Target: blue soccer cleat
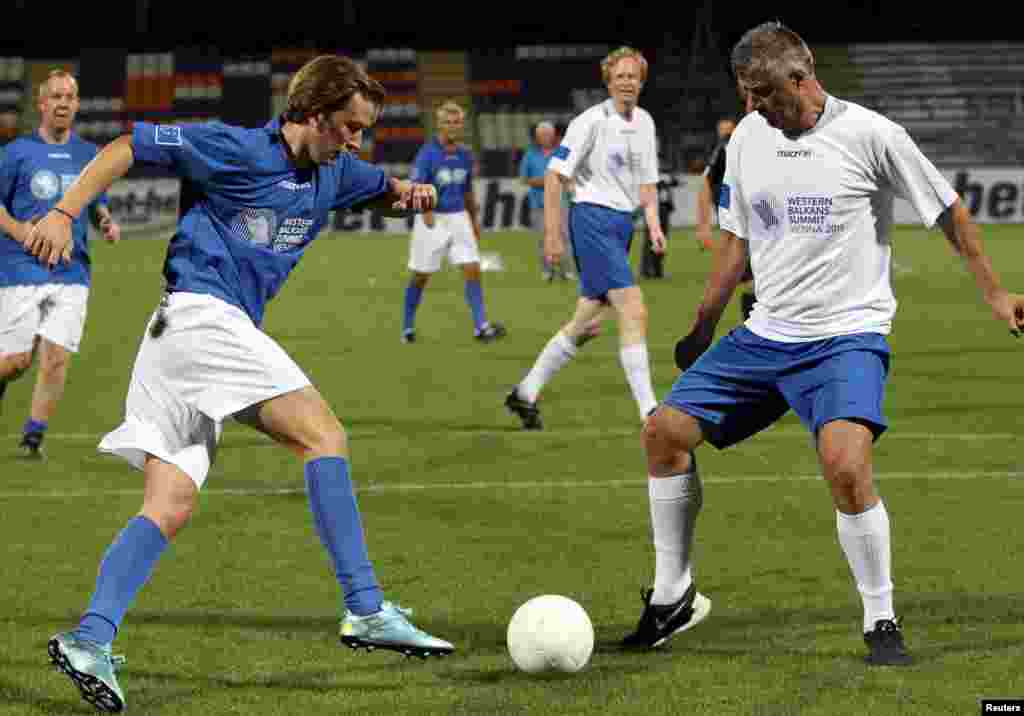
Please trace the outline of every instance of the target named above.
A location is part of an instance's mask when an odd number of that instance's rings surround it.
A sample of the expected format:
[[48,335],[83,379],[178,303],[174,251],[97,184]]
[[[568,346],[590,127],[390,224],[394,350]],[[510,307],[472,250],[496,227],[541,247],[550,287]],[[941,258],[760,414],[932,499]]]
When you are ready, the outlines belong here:
[[83,699],[101,711],[109,713],[118,713],[123,711],[125,706],[124,696],[115,676],[115,669],[126,661],[124,657],[111,655],[109,644],[103,645],[91,641],[79,639],[73,632],[63,632],[52,637],[48,644],[48,651],[51,661],[55,668],[68,676],[80,690]]
[[407,656],[417,656],[424,660],[430,656],[444,656],[454,652],[454,646],[448,642],[430,635],[414,626],[408,619],[413,611],[385,601],[378,612],[361,617],[347,611],[341,623],[340,636],[342,643],[353,649],[365,648],[368,652],[377,649],[396,651]]

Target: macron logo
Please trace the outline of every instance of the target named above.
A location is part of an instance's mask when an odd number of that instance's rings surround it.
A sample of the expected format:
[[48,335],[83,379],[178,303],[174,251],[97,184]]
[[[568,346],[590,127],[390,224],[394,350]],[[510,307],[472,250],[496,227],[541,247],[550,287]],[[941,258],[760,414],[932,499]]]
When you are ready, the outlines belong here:
[[155,128],[155,144],[165,146],[182,146],[181,128],[179,126],[165,125],[157,125]]
[[777,157],[782,158],[809,158],[813,156],[813,152],[810,150],[777,150]]

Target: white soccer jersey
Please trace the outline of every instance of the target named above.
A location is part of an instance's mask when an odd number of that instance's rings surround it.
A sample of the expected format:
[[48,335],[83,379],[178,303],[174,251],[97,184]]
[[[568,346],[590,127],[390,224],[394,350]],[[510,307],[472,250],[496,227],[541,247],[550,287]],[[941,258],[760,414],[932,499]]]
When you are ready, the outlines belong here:
[[639,186],[646,184],[656,184],[659,178],[655,126],[650,114],[638,107],[634,108],[631,120],[626,120],[615,110],[614,101],[610,98],[582,113],[570,122],[561,144],[555,151],[547,168],[576,181],[573,202],[594,204],[631,213],[639,204]]
[[758,300],[746,327],[763,338],[786,342],[808,341],[861,332],[889,333],[897,304],[890,281],[892,204],[896,195],[910,201],[926,226],[931,227],[942,212],[958,198],[955,191],[899,125],[862,106],[828,96],[825,111],[814,128],[792,138],[773,128],[756,111],[743,119],[730,140],[725,177],[719,202],[720,227],[748,241]]

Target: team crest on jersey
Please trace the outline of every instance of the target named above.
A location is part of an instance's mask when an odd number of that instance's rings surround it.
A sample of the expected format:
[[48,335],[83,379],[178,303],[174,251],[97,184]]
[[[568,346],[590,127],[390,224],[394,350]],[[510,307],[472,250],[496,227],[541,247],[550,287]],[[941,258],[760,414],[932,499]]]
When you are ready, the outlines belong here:
[[277,227],[277,219],[274,211],[270,209],[263,209],[247,208],[242,210],[232,224],[232,228],[236,235],[252,244],[266,248],[270,248],[272,240],[276,233]]
[[762,192],[754,196],[751,201],[751,208],[756,218],[751,227],[751,232],[755,238],[768,239],[780,239],[783,234],[785,222],[784,206],[775,196],[767,192]]
[[50,170],[42,169],[33,174],[30,183],[32,195],[39,200],[44,201],[50,200],[57,196],[61,186],[60,180],[56,174]]
[[467,175],[467,171],[462,168],[457,168],[451,169],[444,167],[437,171],[436,176],[436,183],[442,186],[453,184],[461,184],[465,182]]
[[155,142],[157,145],[170,146],[182,146],[181,128],[179,126],[167,125],[157,125],[155,128]]

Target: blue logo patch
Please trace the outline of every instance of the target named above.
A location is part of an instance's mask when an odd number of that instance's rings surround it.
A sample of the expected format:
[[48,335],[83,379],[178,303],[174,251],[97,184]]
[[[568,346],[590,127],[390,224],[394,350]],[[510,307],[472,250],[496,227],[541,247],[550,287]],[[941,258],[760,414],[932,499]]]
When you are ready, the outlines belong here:
[[157,145],[170,146],[182,146],[181,128],[177,126],[167,125],[157,125],[155,129],[155,142]]
[[723,183],[720,188],[719,201],[718,203],[720,208],[729,209],[731,204],[731,187],[727,184]]
[[555,149],[553,153],[553,156],[558,159],[563,160],[567,159],[570,153],[570,149],[566,145],[561,145]]

